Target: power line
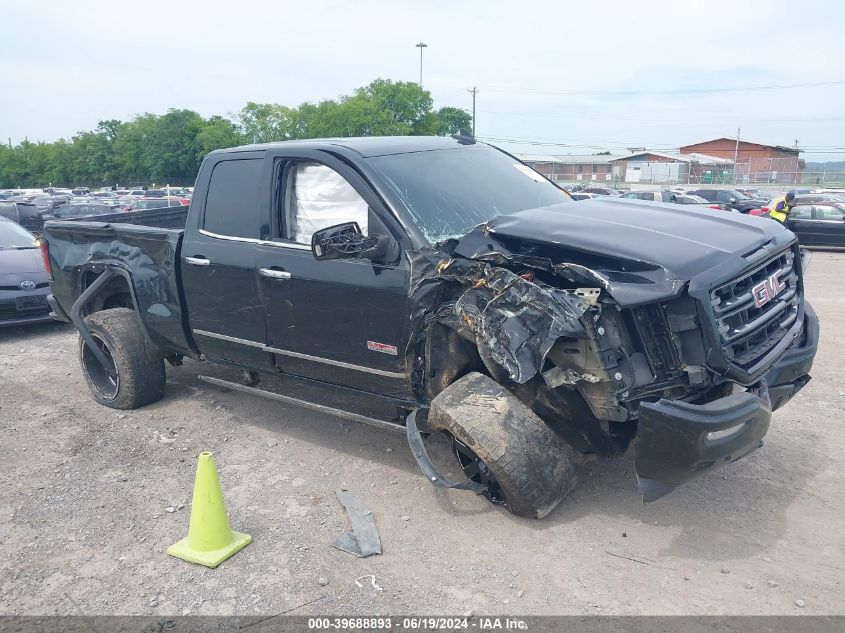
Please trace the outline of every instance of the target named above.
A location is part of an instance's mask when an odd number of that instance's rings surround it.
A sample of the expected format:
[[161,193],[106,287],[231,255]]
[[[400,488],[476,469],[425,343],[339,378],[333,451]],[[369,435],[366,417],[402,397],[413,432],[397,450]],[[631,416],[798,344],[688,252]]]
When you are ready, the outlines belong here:
[[806,88],[839,85],[845,85],[845,79],[818,82],[791,84],[775,84],[741,87],[715,87],[692,89],[654,90],[551,90],[532,88],[519,88],[485,87],[485,90],[492,92],[511,93],[523,93],[557,95],[616,95],[621,96],[644,95],[698,94],[710,93],[747,92],[770,90],[774,90],[798,88]]
[[[614,121],[667,123],[667,118],[639,118],[619,117],[610,115],[598,116],[573,115],[559,112],[543,111],[501,111],[485,109],[485,113],[507,116],[535,116],[547,118],[560,118],[580,120],[599,120],[606,121],[611,118]],[[825,117],[766,119],[748,119],[744,117],[739,117],[747,124],[781,122],[809,123],[822,122],[832,122],[845,121],[845,117]],[[719,123],[736,121],[738,117],[720,118],[673,118],[672,123]]]

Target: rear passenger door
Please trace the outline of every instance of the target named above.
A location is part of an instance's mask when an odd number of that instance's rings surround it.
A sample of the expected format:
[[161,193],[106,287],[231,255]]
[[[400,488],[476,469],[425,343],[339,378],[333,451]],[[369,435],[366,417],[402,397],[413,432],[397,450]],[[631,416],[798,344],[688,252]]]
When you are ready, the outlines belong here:
[[800,245],[812,245],[817,244],[818,237],[816,234],[816,224],[813,218],[813,206],[808,204],[801,204],[792,208],[787,217],[786,226],[798,237]]
[[[272,238],[258,248],[258,278],[265,307],[270,346],[276,366],[283,372],[397,398],[408,398],[411,394],[408,363],[405,354],[409,338],[408,300],[410,267],[401,247],[408,239],[379,197],[354,169],[324,152],[292,151],[277,154],[273,164]],[[365,259],[315,260],[311,251],[311,237],[315,230],[351,221],[357,222],[364,235],[390,235],[393,250],[387,261],[378,263]]]
[[265,177],[264,152],[223,153],[211,158],[201,171],[208,176],[204,199],[192,201],[200,211],[191,216],[192,225],[187,227],[182,247],[182,280],[194,338],[199,348],[207,357],[262,369],[272,368],[271,356],[263,350],[267,340],[263,304],[255,271],[256,249],[263,231],[268,231],[269,190]]
[[816,244],[830,246],[845,246],[845,214],[841,209],[836,206],[827,204],[815,204],[814,209],[815,230],[818,240]]

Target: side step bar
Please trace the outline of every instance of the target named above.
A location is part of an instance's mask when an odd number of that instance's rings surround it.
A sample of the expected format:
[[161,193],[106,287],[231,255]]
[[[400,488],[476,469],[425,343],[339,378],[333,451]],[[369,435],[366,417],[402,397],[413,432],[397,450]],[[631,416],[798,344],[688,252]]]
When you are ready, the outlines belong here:
[[383,429],[401,432],[405,430],[402,425],[389,422],[315,403],[287,396],[245,385],[205,375],[198,375],[200,380],[209,384],[294,405],[313,410],[326,414],[348,419],[365,424]]

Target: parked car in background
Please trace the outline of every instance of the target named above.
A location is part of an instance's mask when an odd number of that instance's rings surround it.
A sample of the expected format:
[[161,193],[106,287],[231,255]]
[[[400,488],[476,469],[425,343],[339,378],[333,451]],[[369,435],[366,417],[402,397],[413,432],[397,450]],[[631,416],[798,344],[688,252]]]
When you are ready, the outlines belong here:
[[73,204],[65,205],[55,210],[49,215],[45,215],[43,220],[62,219],[70,219],[84,217],[112,214],[121,210],[119,206],[115,205],[91,202],[93,203]]
[[598,197],[598,194],[586,193],[578,191],[574,192],[570,192],[569,194],[572,199],[578,201],[585,200],[593,198]]
[[0,327],[52,321],[47,296],[50,292],[48,276],[34,235],[16,223],[0,215]]
[[796,204],[790,211],[787,218],[786,225],[798,238],[800,244],[804,246],[838,246],[845,247],[845,202],[817,202],[812,204],[806,203]]
[[86,187],[76,187],[71,190],[71,193],[75,196],[80,196],[87,195],[90,193],[90,189]]
[[602,187],[594,186],[592,187],[587,187],[582,190],[583,192],[596,194],[602,196],[618,196],[621,194],[618,190],[608,187]]
[[131,205],[130,210],[144,210],[158,208],[176,207],[183,206],[187,206],[187,201],[183,202],[183,198],[173,197],[167,197],[163,198],[157,198],[136,200]]
[[30,231],[40,233],[43,228],[43,217],[46,212],[35,205],[27,203],[5,200],[0,202],[0,216],[10,220],[20,225]]
[[91,194],[91,198],[102,199],[113,199],[117,197],[116,194],[110,191],[98,191]]
[[751,198],[745,194],[735,189],[723,188],[706,188],[689,191],[688,194],[698,196],[712,202],[725,204],[742,213],[747,213],[753,209],[757,209],[761,207],[760,201]]
[[753,199],[767,199],[768,195],[764,192],[757,188],[740,187],[736,187],[736,190],[740,192]]
[[633,191],[622,194],[620,198],[627,199],[636,199],[648,201],[672,203],[678,204],[707,206],[714,209],[720,210],[724,210],[726,207],[717,203],[712,203],[705,199],[700,197],[679,193],[675,191],[657,190],[653,191]]
[[712,208],[725,209],[726,207],[717,203],[711,203],[707,200],[699,196],[680,193],[676,195],[674,202],[679,204],[698,205],[708,205]]
[[[800,205],[806,205],[821,202],[833,202],[831,203],[845,202],[845,195],[838,193],[814,193],[806,194],[796,195],[793,202],[793,207]],[[779,198],[777,197],[768,201],[758,209],[753,209],[748,213],[751,215],[765,215],[774,207]]]

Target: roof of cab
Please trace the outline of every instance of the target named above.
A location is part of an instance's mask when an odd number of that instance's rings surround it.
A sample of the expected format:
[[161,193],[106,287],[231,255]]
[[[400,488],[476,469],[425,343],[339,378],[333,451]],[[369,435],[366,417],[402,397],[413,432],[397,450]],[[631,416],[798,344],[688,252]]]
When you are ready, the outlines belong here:
[[471,144],[449,137],[425,136],[375,136],[373,137],[357,137],[299,140],[247,145],[214,151],[213,154],[279,148],[291,148],[327,150],[341,148],[352,151],[365,158],[386,155],[459,148],[486,145],[482,143]]

